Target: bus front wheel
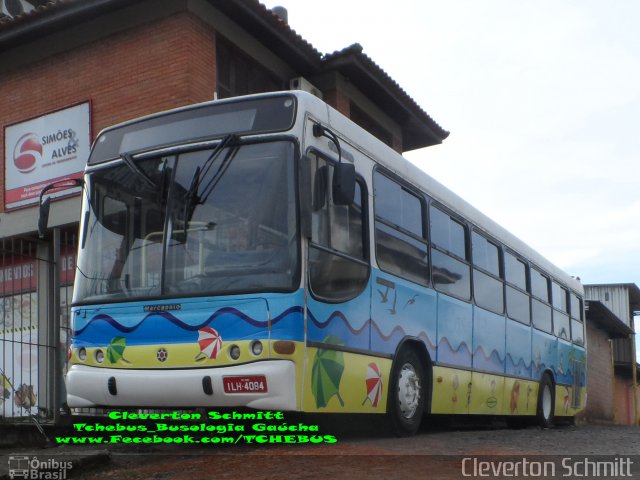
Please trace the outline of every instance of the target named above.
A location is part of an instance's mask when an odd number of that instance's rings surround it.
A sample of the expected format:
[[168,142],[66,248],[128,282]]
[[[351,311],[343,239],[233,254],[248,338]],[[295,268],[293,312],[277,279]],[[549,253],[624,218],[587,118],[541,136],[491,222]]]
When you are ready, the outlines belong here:
[[407,436],[415,434],[419,429],[425,407],[425,395],[426,389],[424,369],[416,352],[412,349],[401,349],[394,362],[391,373],[391,380],[389,388],[389,397],[387,411],[392,431],[398,436]]
[[542,378],[539,387],[537,414],[538,423],[543,428],[551,428],[554,422],[555,400],[555,389],[552,381],[549,375],[545,374]]

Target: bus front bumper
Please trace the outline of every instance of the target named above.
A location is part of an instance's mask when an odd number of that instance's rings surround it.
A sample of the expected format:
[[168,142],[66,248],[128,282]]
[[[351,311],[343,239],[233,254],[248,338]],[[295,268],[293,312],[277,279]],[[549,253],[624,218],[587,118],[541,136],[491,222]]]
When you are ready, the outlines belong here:
[[[83,365],[72,365],[66,376],[67,400],[68,406],[72,408],[127,406],[134,407],[245,407],[272,410],[297,410],[296,387],[296,375],[294,363],[286,360],[271,360],[235,366],[214,368],[148,370],[100,368]],[[228,384],[225,392],[225,377],[230,377],[240,382],[244,378],[254,379],[263,377],[266,381],[265,391],[259,392],[246,391],[246,388],[230,388]]]

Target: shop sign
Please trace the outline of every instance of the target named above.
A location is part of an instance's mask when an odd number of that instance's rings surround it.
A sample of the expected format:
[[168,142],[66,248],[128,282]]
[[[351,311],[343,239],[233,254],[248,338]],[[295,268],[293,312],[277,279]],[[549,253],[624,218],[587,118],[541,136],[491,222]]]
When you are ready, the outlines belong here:
[[81,177],[90,152],[90,104],[88,102],[9,126],[5,128],[5,208],[10,209],[30,205],[38,202],[40,192],[47,185],[55,181]]
[[[37,259],[17,256],[6,256],[0,259],[0,298],[8,295],[27,292],[35,290],[37,285]],[[61,251],[60,260],[61,264],[60,273],[60,284],[64,286],[72,284],[75,276],[75,261],[77,253],[75,247],[70,247],[62,246]]]

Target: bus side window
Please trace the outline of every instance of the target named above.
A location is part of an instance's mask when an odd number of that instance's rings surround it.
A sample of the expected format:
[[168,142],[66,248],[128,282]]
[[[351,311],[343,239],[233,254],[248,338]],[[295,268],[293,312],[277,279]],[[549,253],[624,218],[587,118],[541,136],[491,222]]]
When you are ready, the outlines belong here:
[[530,269],[532,304],[532,320],[534,327],[549,333],[553,333],[549,289],[549,278],[544,275],[535,268]]
[[423,202],[419,197],[381,173],[376,171],[374,175],[375,244],[377,262],[381,269],[387,272],[424,285],[428,284],[429,266],[429,259],[423,219]]
[[472,234],[472,251],[474,267],[473,275],[474,295],[476,303],[479,307],[487,309],[495,313],[502,314],[504,311],[504,305],[503,284],[500,275],[500,248],[496,245],[474,231]]
[[432,277],[435,288],[440,291],[468,301],[471,296],[470,266],[467,262],[467,230],[464,225],[437,207],[431,205],[429,210],[430,218],[430,227],[432,247]]
[[552,294],[553,316],[554,332],[556,336],[565,340],[570,340],[570,318],[568,312],[568,291],[564,288],[554,281],[552,281]]
[[353,298],[360,293],[367,283],[369,271],[368,258],[366,253],[365,234],[366,222],[365,189],[362,183],[357,181],[353,201],[350,205],[335,205],[332,196],[333,164],[313,152],[309,156],[311,161],[313,210],[312,215],[312,233],[309,254],[309,282],[312,293],[319,298],[332,302],[345,301]]
[[530,324],[530,299],[527,290],[526,271],[527,267],[525,263],[509,252],[505,252],[504,257],[505,266],[506,294],[507,313],[510,318],[525,324]]
[[573,343],[580,345],[584,345],[584,335],[583,312],[583,304],[581,299],[572,292],[570,295],[570,305],[571,327],[571,335]]

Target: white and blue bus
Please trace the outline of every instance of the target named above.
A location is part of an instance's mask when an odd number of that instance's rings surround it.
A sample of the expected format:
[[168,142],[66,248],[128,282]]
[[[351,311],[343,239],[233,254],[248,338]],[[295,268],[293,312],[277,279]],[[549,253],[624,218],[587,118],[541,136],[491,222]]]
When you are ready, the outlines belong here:
[[67,381],[69,407],[245,407],[274,410],[387,414],[394,431],[402,435],[416,432],[424,414],[478,414],[537,418],[542,425],[551,425],[556,417],[571,417],[585,408],[585,350],[582,285],[391,149],[319,99],[300,90],[227,99],[164,112],[108,128],[97,136],[85,171],[79,252],[72,310],[73,332]]

